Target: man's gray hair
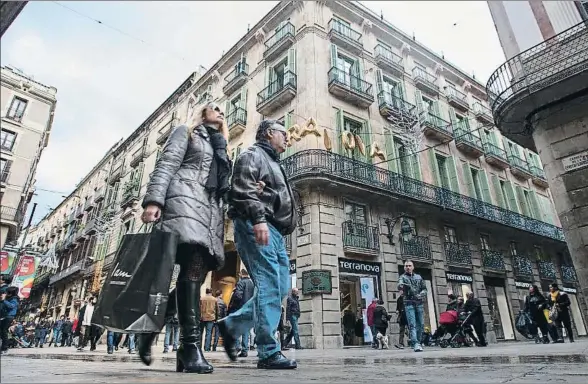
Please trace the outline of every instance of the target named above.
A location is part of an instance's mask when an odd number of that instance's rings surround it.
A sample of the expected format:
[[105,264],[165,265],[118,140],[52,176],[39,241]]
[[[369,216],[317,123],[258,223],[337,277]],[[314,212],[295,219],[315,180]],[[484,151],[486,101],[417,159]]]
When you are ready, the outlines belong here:
[[267,139],[267,136],[268,132],[274,124],[281,124],[280,122],[274,119],[265,119],[259,124],[256,135],[256,141],[259,141]]

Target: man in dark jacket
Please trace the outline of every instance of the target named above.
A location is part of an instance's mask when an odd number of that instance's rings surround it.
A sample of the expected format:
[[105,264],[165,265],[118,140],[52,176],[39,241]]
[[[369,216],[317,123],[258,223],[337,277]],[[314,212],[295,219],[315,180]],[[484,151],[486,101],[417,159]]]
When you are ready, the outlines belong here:
[[214,326],[214,340],[213,344],[212,351],[216,351],[218,344],[220,334],[218,328],[218,320],[224,318],[227,313],[227,307],[222,297],[222,291],[216,289],[215,295],[214,295],[217,299],[217,303],[216,310],[217,308],[216,318]]
[[[463,308],[464,312],[471,313],[467,324],[463,324],[466,326],[472,325],[478,337],[478,346],[486,346],[484,323],[484,318],[481,304],[479,299],[475,298],[473,292],[468,292],[466,301]],[[474,340],[476,339],[472,336],[471,336]]]
[[426,298],[427,292],[425,282],[419,274],[414,273],[414,265],[411,260],[407,260],[404,265],[405,273],[399,277],[398,290],[402,290],[404,298],[404,307],[410,331],[410,341],[415,352],[422,352],[421,340],[424,330],[424,308],[423,303]]
[[72,319],[66,318],[64,322],[63,323],[62,327],[61,346],[67,345],[69,347],[71,346],[72,342],[73,324],[71,320]]
[[[240,273],[241,278],[237,284],[232,295],[229,307],[229,314],[235,313],[240,309],[253,297],[255,288],[254,284],[249,275],[246,269],[242,269]],[[241,340],[240,352],[238,357],[248,357],[250,329],[249,329],[240,336]],[[240,348],[238,344],[236,348]]]
[[[276,335],[281,312],[281,303],[290,288],[289,261],[282,236],[293,233],[297,222],[297,212],[294,196],[282,167],[279,162],[279,155],[285,151],[287,132],[283,125],[274,120],[264,120],[259,125],[256,136],[256,143],[245,151],[237,158],[234,168],[230,201],[229,217],[233,219],[236,247],[247,270],[251,275],[257,289],[253,297],[239,310],[219,322],[219,329],[225,343],[225,351],[231,360],[236,360],[237,356],[235,345],[238,336],[244,334],[254,325],[257,343],[258,361],[257,367],[261,369],[293,369],[297,366],[295,361],[287,359],[281,352],[281,347]],[[258,190],[261,182],[264,186],[263,190]]]
[[[397,306],[396,310],[397,318],[397,322],[399,325],[399,333],[398,344],[395,344],[395,347],[399,349],[404,349],[404,340],[406,332],[407,321],[405,312],[403,291],[400,289],[397,299]],[[377,348],[377,343],[376,346]]]
[[299,292],[295,286],[287,300],[286,319],[290,322],[291,328],[290,332],[285,341],[285,346],[288,346],[291,342],[293,338],[294,340],[296,349],[302,349],[300,342],[298,326],[298,322],[300,315]]

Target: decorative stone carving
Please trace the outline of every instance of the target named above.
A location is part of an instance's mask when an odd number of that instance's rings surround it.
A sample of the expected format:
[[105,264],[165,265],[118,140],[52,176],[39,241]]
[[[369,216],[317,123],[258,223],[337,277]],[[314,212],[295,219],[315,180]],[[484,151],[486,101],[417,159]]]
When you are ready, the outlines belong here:
[[465,82],[463,87],[466,92],[471,90],[472,86],[472,84],[466,81],[467,82]]
[[442,74],[445,70],[445,68],[440,64],[436,64],[435,68],[434,70],[436,75],[438,75]]
[[260,29],[255,33],[255,37],[256,39],[259,43],[263,43],[265,40],[265,31],[264,33],[263,29]]
[[221,77],[220,72],[219,74],[218,70],[214,70],[211,76],[212,76],[213,81],[217,82],[220,81]]
[[364,19],[362,23],[362,26],[363,30],[368,31],[372,29],[373,28],[373,24],[370,20],[366,19]]
[[404,55],[408,55],[411,51],[412,50],[411,46],[406,43],[403,43],[401,49],[401,53]]

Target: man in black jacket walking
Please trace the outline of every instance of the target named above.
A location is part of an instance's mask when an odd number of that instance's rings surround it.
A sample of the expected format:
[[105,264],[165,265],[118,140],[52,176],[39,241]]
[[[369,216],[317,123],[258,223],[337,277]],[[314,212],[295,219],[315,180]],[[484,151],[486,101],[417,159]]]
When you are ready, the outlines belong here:
[[[281,314],[281,303],[290,288],[289,261],[285,247],[283,237],[293,232],[297,222],[297,212],[294,196],[282,167],[279,162],[279,155],[285,151],[287,132],[283,125],[274,120],[264,120],[259,125],[256,136],[256,143],[240,154],[236,161],[232,178],[229,215],[233,220],[236,246],[240,256],[257,289],[253,297],[238,311],[219,321],[218,325],[225,344],[225,351],[231,360],[236,360],[237,354],[235,347],[237,337],[243,334],[255,325],[258,359],[257,367],[261,369],[293,369],[297,366],[295,361],[287,359],[281,352],[281,345],[276,335]],[[260,192],[259,188],[260,183],[264,186]]]
[[[240,273],[240,279],[235,288],[229,304],[229,314],[235,313],[240,309],[253,297],[255,286],[246,269],[242,269]],[[238,357],[248,357],[250,329],[249,329],[241,335],[241,350]],[[240,342],[238,338],[236,342]],[[236,348],[240,348],[238,344]]]
[[295,342],[295,349],[302,349],[300,342],[298,326],[298,321],[300,316],[299,291],[295,286],[287,300],[286,317],[287,321],[289,321],[291,326],[291,330],[284,343],[284,346],[288,346],[293,338]]

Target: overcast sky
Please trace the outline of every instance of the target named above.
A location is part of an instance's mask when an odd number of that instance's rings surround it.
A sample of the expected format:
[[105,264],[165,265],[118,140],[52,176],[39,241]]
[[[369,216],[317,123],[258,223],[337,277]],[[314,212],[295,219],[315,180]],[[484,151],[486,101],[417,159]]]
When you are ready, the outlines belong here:
[[[246,33],[248,24],[252,26],[275,5],[277,1],[229,2],[68,2],[65,6],[120,30],[115,31],[51,2],[30,2],[2,38],[1,63],[19,68],[42,83],[57,87],[58,104],[49,146],[44,151],[37,173],[37,194],[32,201],[38,203],[34,223],[40,219],[63,199],[62,194],[43,191],[52,190],[68,194],[115,142],[128,135],[200,65],[209,68],[240,38]],[[443,52],[447,60],[484,82],[505,59],[485,1],[452,2],[394,1],[365,1],[364,4],[408,34],[415,34],[417,40],[439,53]]]

